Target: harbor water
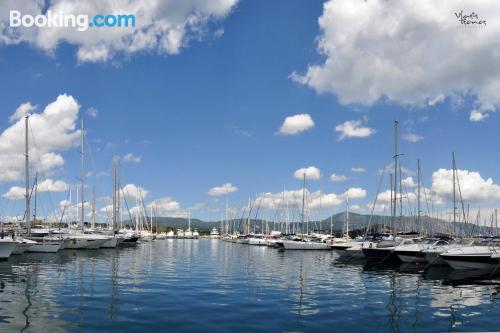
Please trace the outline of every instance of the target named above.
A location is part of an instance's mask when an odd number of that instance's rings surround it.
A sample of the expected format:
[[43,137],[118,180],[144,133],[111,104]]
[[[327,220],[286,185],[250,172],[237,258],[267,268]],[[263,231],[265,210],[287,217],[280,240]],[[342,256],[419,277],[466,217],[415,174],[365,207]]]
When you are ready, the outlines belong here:
[[86,251],[64,250],[54,254],[29,254],[13,256],[6,262],[0,262],[0,332],[136,332],[140,331],[159,332],[397,332],[487,331],[497,330],[500,316],[500,282],[490,278],[470,276],[441,266],[423,271],[422,267],[372,267],[362,264],[338,263],[336,254],[330,251],[281,251],[263,246],[251,246],[214,240],[183,240],[169,239],[140,244],[133,248],[90,250]]

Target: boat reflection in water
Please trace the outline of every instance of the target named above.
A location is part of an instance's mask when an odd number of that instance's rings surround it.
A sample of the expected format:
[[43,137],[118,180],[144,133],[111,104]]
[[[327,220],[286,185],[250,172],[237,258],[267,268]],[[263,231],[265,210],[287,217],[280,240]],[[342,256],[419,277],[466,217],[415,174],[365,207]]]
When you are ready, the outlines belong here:
[[494,330],[500,315],[498,304],[499,281],[483,272],[456,272],[444,266],[428,267],[415,263],[392,266],[343,263],[337,261],[338,255],[331,251],[277,251],[271,247],[245,246],[213,239],[167,239],[140,244],[136,248],[114,249],[101,249],[93,251],[64,250],[55,254],[43,253],[26,254],[12,257],[8,262],[0,262],[0,331],[46,332],[89,331],[105,332],[160,331],[190,332],[199,330],[219,332],[250,331],[348,331],[356,327],[356,331],[409,331]]

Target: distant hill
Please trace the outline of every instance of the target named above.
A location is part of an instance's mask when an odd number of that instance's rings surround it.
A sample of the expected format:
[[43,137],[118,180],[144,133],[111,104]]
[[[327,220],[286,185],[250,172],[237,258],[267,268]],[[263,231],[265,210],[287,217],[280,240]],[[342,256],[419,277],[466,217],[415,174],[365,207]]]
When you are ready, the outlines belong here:
[[[467,225],[460,223],[453,224],[446,221],[426,216],[421,216],[421,224],[427,230],[433,233],[448,233],[457,232],[462,229],[468,232],[478,228],[471,225]],[[309,221],[309,230],[322,230],[329,231],[331,222],[334,231],[338,232],[343,229],[346,213],[342,212],[333,215],[321,221]],[[186,229],[188,225],[188,219],[177,217],[158,217],[155,221],[157,221],[159,226],[166,228],[171,228],[175,229],[179,228]],[[366,215],[354,213],[349,213],[349,230],[363,230],[368,226],[370,219],[370,215]],[[220,228],[220,221],[214,222],[205,221],[198,219],[191,219],[191,228],[204,232],[209,232],[213,227]],[[390,228],[391,220],[390,216],[373,215],[371,218],[371,227],[381,231],[383,227]],[[398,217],[396,226],[399,231],[421,231],[415,229],[415,217],[403,217],[400,224]],[[258,231],[262,225],[262,220],[255,220],[251,219],[252,230],[255,223]],[[240,219],[229,222],[233,225],[242,227],[244,222]],[[293,222],[297,229],[301,227],[300,222]],[[273,228],[273,221],[268,221],[269,228]],[[305,225],[301,229],[303,230],[307,229]]]

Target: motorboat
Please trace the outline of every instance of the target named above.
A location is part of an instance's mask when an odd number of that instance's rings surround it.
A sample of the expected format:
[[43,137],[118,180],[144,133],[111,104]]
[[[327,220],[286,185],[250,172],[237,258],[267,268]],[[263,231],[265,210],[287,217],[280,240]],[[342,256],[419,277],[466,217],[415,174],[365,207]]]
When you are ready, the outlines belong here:
[[330,244],[327,243],[323,241],[322,242],[320,238],[311,238],[313,239],[293,240],[285,240],[283,241],[283,245],[284,249],[289,250],[331,250]]
[[451,240],[450,238],[445,239],[441,238],[429,238],[421,241],[410,244],[402,244],[395,247],[394,251],[401,261],[405,263],[414,262],[422,262],[426,261],[424,250],[428,248],[436,248],[444,246],[449,245]]
[[264,236],[265,235],[258,234],[254,234],[256,235],[250,235],[250,237],[248,239],[248,243],[249,245],[266,246],[268,245],[268,243]]
[[219,239],[220,237],[220,235],[218,229],[215,227],[213,227],[210,233],[210,238],[213,239]]
[[500,253],[500,238],[492,238],[490,239],[486,239],[477,244],[475,243],[471,246],[463,246],[450,249],[446,252],[440,254],[441,258],[445,260],[453,269],[458,270],[481,269],[495,269],[498,265],[496,253]]

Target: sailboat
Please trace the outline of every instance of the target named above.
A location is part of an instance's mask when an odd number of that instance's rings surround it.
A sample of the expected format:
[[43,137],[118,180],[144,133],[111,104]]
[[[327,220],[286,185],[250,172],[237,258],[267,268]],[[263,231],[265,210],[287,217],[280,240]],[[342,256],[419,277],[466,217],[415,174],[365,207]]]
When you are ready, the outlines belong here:
[[[320,238],[313,237],[315,238],[304,238],[300,240],[283,240],[282,246],[286,250],[331,250],[330,244],[327,243]],[[305,204],[306,182],[306,175],[304,172],[303,177],[303,188],[302,203],[301,224],[303,225],[305,218]]]
[[363,245],[362,251],[367,261],[373,263],[385,263],[389,264],[400,263],[401,261],[394,251],[395,247],[399,245],[411,244],[415,242],[411,239],[403,239],[396,236],[396,226],[397,204],[398,199],[397,196],[398,170],[399,168],[400,196],[400,211],[402,216],[402,197],[401,174],[400,166],[398,163],[398,120],[394,122],[395,137],[394,172],[394,180],[391,175],[391,183],[394,187],[391,186],[391,192],[394,191],[392,207],[392,234],[385,238],[385,239],[378,242],[369,242]]
[[7,260],[13,252],[16,247],[18,243],[9,237],[10,238],[3,237],[3,233],[0,239],[0,260]]
[[191,220],[190,209],[188,209],[188,228],[185,232],[184,230],[184,238],[185,238],[189,239],[194,238],[193,231],[191,229]]
[[29,139],[28,135],[29,131],[29,115],[26,115],[25,118],[25,222],[27,229],[27,235],[26,239],[30,240],[32,244],[25,252],[31,252],[54,253],[60,250],[63,246],[64,242],[59,239],[55,239],[48,237],[47,238],[48,234],[43,233],[39,234],[39,237],[32,237],[31,229],[30,208],[29,178]]

